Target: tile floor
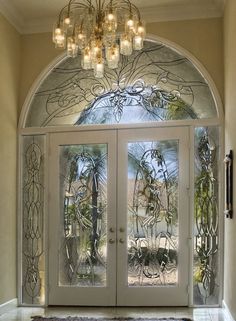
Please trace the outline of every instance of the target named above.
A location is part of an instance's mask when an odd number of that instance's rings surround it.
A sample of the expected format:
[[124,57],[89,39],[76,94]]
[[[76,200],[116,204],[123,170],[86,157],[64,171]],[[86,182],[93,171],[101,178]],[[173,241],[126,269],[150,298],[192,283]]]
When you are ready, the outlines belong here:
[[156,317],[188,317],[195,321],[233,321],[227,315],[224,309],[216,308],[159,308],[155,307],[147,308],[140,307],[134,308],[91,308],[79,307],[73,308],[57,307],[49,308],[18,308],[11,311],[0,316],[0,321],[29,321],[32,319],[30,317],[34,315],[51,316],[58,316],[62,317],[71,316],[104,317],[118,316],[139,317],[145,317],[149,318]]

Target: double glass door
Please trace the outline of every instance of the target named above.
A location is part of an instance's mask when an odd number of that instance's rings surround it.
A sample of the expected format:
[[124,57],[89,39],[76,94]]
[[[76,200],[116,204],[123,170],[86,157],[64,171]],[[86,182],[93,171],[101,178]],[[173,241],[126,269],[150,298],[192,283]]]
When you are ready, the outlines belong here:
[[188,128],[163,128],[157,129],[145,128],[79,132],[50,135],[49,180],[49,289],[48,297],[49,305],[134,306],[155,306],[188,305],[188,279],[189,255],[188,242],[189,230],[188,209],[189,169]]

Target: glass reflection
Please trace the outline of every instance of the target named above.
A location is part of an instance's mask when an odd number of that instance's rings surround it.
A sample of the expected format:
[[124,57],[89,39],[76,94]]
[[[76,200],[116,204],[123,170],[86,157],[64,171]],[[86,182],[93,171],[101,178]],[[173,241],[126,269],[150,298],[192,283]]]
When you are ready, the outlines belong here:
[[177,261],[178,257],[178,174],[179,170],[178,157],[178,141],[172,139],[171,141],[149,142],[137,142],[128,144],[128,152],[129,156],[128,163],[128,267],[128,286],[170,286],[176,285],[178,281]]
[[60,245],[59,263],[60,267],[59,280],[59,285],[88,286],[106,286],[106,269],[107,239],[106,235],[107,223],[107,144],[100,144],[98,145],[72,145],[60,147],[60,175],[61,225],[60,232],[61,236]]

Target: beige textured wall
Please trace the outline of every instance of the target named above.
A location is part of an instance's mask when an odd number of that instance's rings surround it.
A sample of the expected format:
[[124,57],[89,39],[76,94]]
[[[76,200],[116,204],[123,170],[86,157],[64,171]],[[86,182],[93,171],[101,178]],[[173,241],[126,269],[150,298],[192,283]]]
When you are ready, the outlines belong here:
[[[227,152],[232,148],[236,157],[236,127],[235,129],[236,120],[236,66],[236,0],[228,0],[225,11],[224,24],[224,35],[225,57],[225,147]],[[236,275],[235,271],[236,263],[236,251],[235,247],[236,243],[236,187],[235,187],[233,196],[234,200],[234,220],[225,220],[225,268],[224,291],[224,299],[235,320],[236,318]],[[236,184],[236,167],[235,165],[234,174],[234,187]]]
[[33,83],[38,76],[53,60],[56,56],[61,55],[63,51],[55,49],[52,40],[52,33],[40,33],[42,34],[22,35],[22,70],[21,77],[20,100],[20,106],[22,107],[27,94],[31,87]]
[[[18,88],[19,90],[19,106],[22,106],[28,92],[34,81],[40,73],[55,57],[61,53],[54,49],[51,39],[51,33],[38,34],[19,36],[15,30],[0,15],[0,35],[2,46],[0,52],[0,61],[1,79],[0,86],[1,108],[0,165],[1,194],[0,203],[0,251],[1,255],[0,264],[0,304],[16,297],[15,286],[16,265],[15,258],[16,251],[15,240],[16,231],[15,208],[16,166],[16,137]],[[205,67],[211,75],[223,98],[223,58],[222,19],[209,19],[205,20],[200,20],[176,22],[151,23],[147,25],[149,34],[154,34],[175,42],[192,53]],[[227,292],[229,298],[232,292]],[[232,305],[228,298],[229,305]]]
[[[214,19],[205,19],[197,20],[164,22],[147,24],[148,33],[159,36],[172,41],[186,49],[190,52],[203,64],[210,74],[214,81],[223,99],[223,32],[222,27],[223,23],[221,18],[216,18]],[[54,49],[51,39],[51,33],[46,33],[42,34],[27,35],[23,36],[23,57],[22,66],[23,70],[21,84],[20,105],[22,105],[33,82],[40,73],[52,60],[55,57],[62,52]]]
[[4,303],[12,299],[16,298],[16,164],[17,118],[18,98],[19,86],[20,64],[20,36],[10,24],[0,15],[0,37],[1,41],[0,58],[0,112],[0,124],[1,128],[0,145],[0,196],[0,304]]
[[179,21],[168,22],[152,23],[147,26],[149,33],[155,34],[172,41],[183,47],[196,57],[203,65],[207,70],[213,79],[222,98],[223,99],[223,66],[223,23],[222,18],[215,18],[213,19],[206,19]]

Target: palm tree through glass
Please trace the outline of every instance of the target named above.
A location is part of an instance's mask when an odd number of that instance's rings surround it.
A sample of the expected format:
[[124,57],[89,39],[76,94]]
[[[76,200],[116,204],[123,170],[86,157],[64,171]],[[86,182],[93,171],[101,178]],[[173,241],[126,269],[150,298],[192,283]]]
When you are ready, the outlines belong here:
[[167,286],[176,285],[178,281],[177,270],[178,242],[178,174],[179,170],[178,157],[178,140],[165,140],[167,141],[145,142],[134,142],[128,144],[128,241],[128,282],[129,286]]
[[61,239],[59,261],[60,266],[59,285],[94,286],[106,286],[106,261],[107,243],[106,239],[107,213],[107,144],[87,145],[72,145],[60,147],[60,182],[61,208]]

